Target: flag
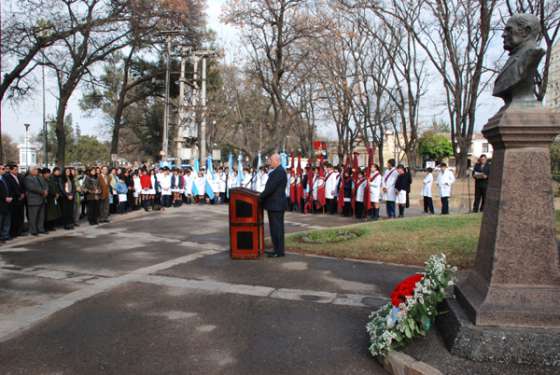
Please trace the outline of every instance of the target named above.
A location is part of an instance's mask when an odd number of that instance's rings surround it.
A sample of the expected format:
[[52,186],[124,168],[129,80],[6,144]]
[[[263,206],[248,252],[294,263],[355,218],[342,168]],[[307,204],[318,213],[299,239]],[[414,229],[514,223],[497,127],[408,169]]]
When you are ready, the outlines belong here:
[[283,152],[280,154],[281,158],[281,162],[282,168],[286,169],[288,166],[288,157],[286,153],[284,152]]
[[242,186],[242,183],[244,179],[243,168],[243,163],[242,161],[243,157],[241,153],[238,156],[238,167],[237,184],[238,186]]
[[290,188],[290,199],[292,204],[295,204],[297,201],[297,173],[295,167],[294,153],[292,151],[291,156],[291,172],[290,177],[291,175]]
[[338,206],[340,210],[344,207],[344,185],[346,181],[344,177],[344,173],[347,172],[350,167],[350,155],[347,155],[346,161],[343,168],[339,182],[339,189],[338,202]]
[[373,165],[373,153],[374,151],[372,147],[368,147],[367,149],[368,155],[368,162],[365,174],[366,181],[367,185],[364,192],[364,202],[365,210],[366,216],[371,208],[370,189],[369,185],[371,172]]
[[318,204],[319,208],[325,207],[326,203],[326,195],[325,176],[324,163],[323,156],[321,153],[319,161],[319,176],[318,197]]
[[199,169],[199,160],[197,159],[194,161],[193,170],[195,173],[195,175],[193,179],[192,190],[192,195],[194,196],[198,196],[199,194],[197,187],[195,182],[198,177]]
[[211,182],[215,177],[211,155],[208,155],[206,164],[207,164],[206,172],[205,185],[205,192],[208,197],[210,200],[214,199],[214,193],[213,188]]
[[230,151],[228,158],[228,167],[229,173],[227,177],[227,181],[226,194],[227,198],[229,198],[229,193],[231,181],[233,180],[233,155]]

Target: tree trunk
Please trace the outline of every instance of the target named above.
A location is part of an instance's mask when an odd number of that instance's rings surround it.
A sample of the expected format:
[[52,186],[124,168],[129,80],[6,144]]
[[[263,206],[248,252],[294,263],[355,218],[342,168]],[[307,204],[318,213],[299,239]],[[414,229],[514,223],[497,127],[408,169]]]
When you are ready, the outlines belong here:
[[65,164],[66,140],[66,131],[64,122],[65,112],[68,102],[70,98],[70,94],[66,93],[62,93],[58,104],[56,118],[56,127],[55,132],[57,140],[56,165],[62,168]]

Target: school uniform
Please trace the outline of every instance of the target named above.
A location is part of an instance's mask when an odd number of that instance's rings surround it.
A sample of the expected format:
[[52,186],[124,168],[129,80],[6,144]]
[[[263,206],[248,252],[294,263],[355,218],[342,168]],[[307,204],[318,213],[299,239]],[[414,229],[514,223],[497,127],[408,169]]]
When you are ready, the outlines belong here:
[[379,218],[379,210],[381,209],[375,207],[375,204],[379,204],[381,198],[382,190],[381,191],[383,177],[381,175],[378,171],[375,171],[369,180],[370,200],[372,204],[371,215],[370,214],[371,219],[376,220]]
[[394,168],[385,171],[382,181],[383,197],[386,203],[387,216],[390,218],[396,218],[395,203],[397,199],[397,193],[395,189],[395,185],[398,175],[396,168]]
[[407,192],[410,188],[409,177],[405,174],[401,174],[403,175],[398,175],[397,179],[395,183],[396,197],[396,202],[398,205],[399,217],[404,217],[405,210],[407,202]]
[[193,189],[194,178],[192,174],[186,174],[183,179],[184,181],[184,190],[183,194],[185,198],[186,203],[188,204],[192,203],[193,195],[192,189]]
[[339,173],[335,171],[328,173],[325,177],[325,195],[326,203],[328,210],[329,214],[336,214],[338,202],[337,201],[338,193],[338,189]]
[[423,181],[423,184],[422,193],[424,204],[424,212],[427,213],[434,214],[434,209],[433,205],[432,192],[433,176],[430,172],[424,177]]
[[171,185],[172,175],[163,173],[159,177],[158,181],[161,189],[161,202],[164,207],[170,207],[171,205],[171,194],[172,196]]
[[362,219],[364,216],[364,194],[365,190],[368,185],[367,181],[364,177],[357,182],[355,192],[355,215],[357,219]]
[[205,188],[206,180],[205,176],[204,175],[202,176],[197,176],[194,180],[194,186],[200,203],[204,203]]
[[448,169],[445,169],[445,171],[441,171],[438,176],[437,183],[439,190],[440,197],[442,205],[441,212],[444,215],[449,214],[449,198],[451,195],[451,190],[452,184],[456,181],[453,172]]

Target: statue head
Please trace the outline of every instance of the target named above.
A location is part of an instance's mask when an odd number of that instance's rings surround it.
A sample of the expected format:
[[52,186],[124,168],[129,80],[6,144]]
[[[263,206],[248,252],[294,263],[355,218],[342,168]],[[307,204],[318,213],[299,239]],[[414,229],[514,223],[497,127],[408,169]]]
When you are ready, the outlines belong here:
[[521,46],[529,44],[536,46],[538,41],[541,37],[541,28],[539,19],[537,16],[530,14],[514,14],[507,22],[502,36],[504,49],[510,52],[517,50]]

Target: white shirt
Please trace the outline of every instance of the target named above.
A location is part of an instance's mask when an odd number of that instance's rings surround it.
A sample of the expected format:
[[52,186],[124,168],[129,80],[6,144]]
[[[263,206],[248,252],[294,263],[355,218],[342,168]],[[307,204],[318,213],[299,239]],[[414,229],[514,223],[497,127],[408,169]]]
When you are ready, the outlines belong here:
[[429,172],[424,178],[423,182],[422,195],[422,196],[427,197],[432,197],[432,193],[433,175]]
[[171,183],[172,175],[170,174],[164,175],[166,174],[160,174],[162,175],[158,176],[158,181],[160,185],[161,189],[161,194],[164,195],[171,195]]
[[250,173],[245,173],[244,176],[244,178],[242,182],[241,186],[246,188],[251,189],[252,179],[252,177]]
[[364,197],[365,187],[368,185],[366,180],[362,180],[364,181],[359,181],[356,190],[356,201],[358,202],[362,202],[364,201]]
[[256,191],[259,192],[263,192],[265,189],[266,183],[268,179],[268,174],[267,174],[263,172],[259,172],[256,179]]
[[440,197],[444,198],[446,197],[450,197],[451,195],[451,187],[454,182],[455,182],[455,178],[453,172],[448,169],[444,170],[446,171],[441,171],[438,176],[437,183],[439,190]]
[[202,176],[197,176],[194,180],[194,184],[196,187],[198,195],[204,195],[205,193],[205,185],[206,179],[204,175]]

